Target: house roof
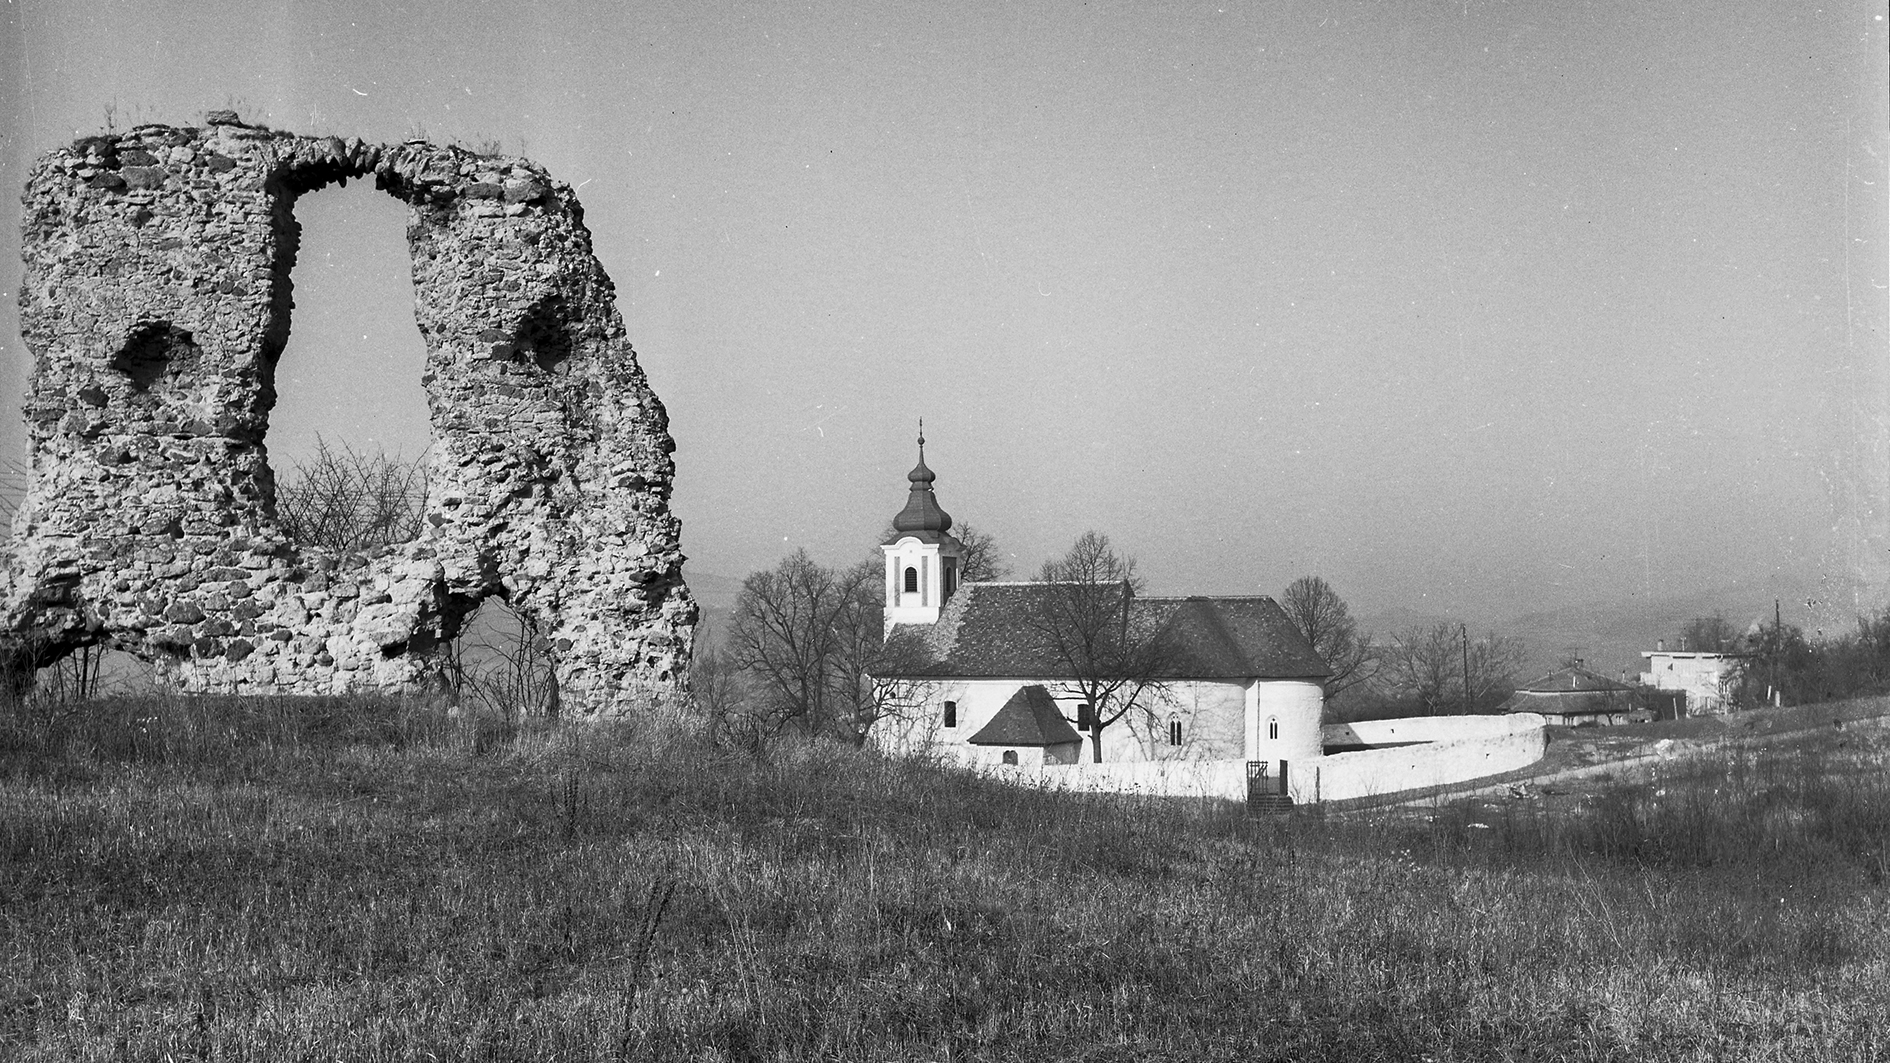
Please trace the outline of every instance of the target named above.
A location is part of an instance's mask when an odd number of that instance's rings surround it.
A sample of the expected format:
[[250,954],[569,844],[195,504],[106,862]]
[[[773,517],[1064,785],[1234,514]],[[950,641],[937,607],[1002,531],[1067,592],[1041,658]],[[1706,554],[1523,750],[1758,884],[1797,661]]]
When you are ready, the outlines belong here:
[[967,740],[970,744],[995,746],[1047,746],[1080,742],[1081,736],[1062,715],[1054,700],[1044,686],[1032,684],[1022,687],[1013,694],[985,726]]
[[1633,691],[1633,687],[1580,667],[1559,669],[1517,689],[1533,693],[1556,694],[1583,691],[1607,691],[1624,692]]
[[[1324,678],[1330,671],[1276,602],[1265,596],[1241,597],[1131,597],[1128,622],[1139,631],[1156,633],[1169,647],[1168,679]],[[1069,669],[1047,636],[1044,618],[1060,585],[1030,582],[969,583],[960,588],[922,638],[924,652],[885,673],[921,677],[1003,677],[1056,678]],[[1100,593],[1114,593],[1114,588],[1099,588]]]
[[1558,715],[1578,715],[1622,712],[1627,696],[1636,688],[1582,668],[1574,667],[1555,671],[1520,688],[1498,708],[1499,712],[1537,712]]
[[1624,688],[1620,690],[1601,690],[1546,692],[1519,690],[1498,707],[1499,713],[1532,712],[1554,715],[1574,715],[1620,713],[1632,706]]

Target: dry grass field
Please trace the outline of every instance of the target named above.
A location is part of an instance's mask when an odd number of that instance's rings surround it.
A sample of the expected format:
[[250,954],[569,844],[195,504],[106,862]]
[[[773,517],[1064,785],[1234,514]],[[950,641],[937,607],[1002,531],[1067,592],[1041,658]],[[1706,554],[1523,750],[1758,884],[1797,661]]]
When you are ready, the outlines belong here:
[[384,701],[125,700],[62,715],[17,707],[0,714],[0,1059],[17,1060],[1145,1060],[1875,1060],[1890,1051],[1890,732],[1864,729],[1676,760],[1655,776],[1552,809],[1531,800],[1267,820],[1226,805],[1023,792],[950,771],[816,744],[783,743],[759,758],[714,747],[680,723],[528,727]]

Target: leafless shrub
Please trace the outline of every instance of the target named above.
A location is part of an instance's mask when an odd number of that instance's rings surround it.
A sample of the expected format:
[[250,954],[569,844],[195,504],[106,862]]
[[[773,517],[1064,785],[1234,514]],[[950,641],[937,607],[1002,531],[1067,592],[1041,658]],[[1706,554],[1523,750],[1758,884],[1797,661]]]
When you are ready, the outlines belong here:
[[295,466],[276,487],[277,517],[285,533],[298,544],[346,553],[365,552],[412,540],[421,531],[426,487],[425,456],[411,460],[379,451],[364,454],[344,444],[336,449],[318,436],[314,456]]
[[489,617],[484,609],[480,615],[486,620],[440,648],[441,673],[449,696],[465,711],[494,714],[507,719],[522,717],[555,718],[559,715],[559,691],[550,644],[539,622],[500,602],[486,608],[500,611]]

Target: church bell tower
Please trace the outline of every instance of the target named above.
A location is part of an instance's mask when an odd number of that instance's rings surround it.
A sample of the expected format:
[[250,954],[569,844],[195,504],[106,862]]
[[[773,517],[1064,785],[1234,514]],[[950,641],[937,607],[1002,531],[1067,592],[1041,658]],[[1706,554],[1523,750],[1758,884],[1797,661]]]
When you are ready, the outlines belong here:
[[885,556],[886,594],[884,616],[887,632],[900,623],[936,623],[941,610],[958,588],[963,545],[949,533],[953,520],[938,504],[932,487],[936,477],[924,461],[923,421],[919,421],[919,461],[908,475],[909,493],[905,507],[894,517],[892,537],[880,546]]

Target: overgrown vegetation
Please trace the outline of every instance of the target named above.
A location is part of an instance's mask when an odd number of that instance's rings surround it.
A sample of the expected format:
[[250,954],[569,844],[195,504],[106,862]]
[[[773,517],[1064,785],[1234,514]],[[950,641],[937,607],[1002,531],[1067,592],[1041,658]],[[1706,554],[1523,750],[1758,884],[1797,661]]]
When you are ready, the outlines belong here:
[[1853,728],[1793,751],[1685,762],[1646,787],[1611,792],[1578,812],[1550,815],[1523,801],[1405,816],[1253,820],[1230,805],[1032,792],[822,741],[781,739],[757,756],[726,750],[674,721],[572,727],[371,699],[94,701],[84,713],[0,715],[0,1057],[11,1059],[946,1059],[1874,1059],[1886,1049],[1890,947],[1884,936],[1890,792],[1884,732]]
[[[364,453],[346,445],[335,448],[318,435],[313,456],[290,467],[275,488],[277,514],[285,534],[298,544],[340,554],[374,554],[418,537],[424,524],[428,463],[425,455],[411,460],[379,449]],[[559,693],[550,646],[539,623],[493,597],[469,620],[459,636],[437,649],[439,677],[454,701],[486,713],[517,712],[532,716],[557,716]],[[63,688],[71,685],[66,668],[49,677]]]
[[427,463],[424,456],[410,460],[380,451],[365,453],[344,445],[337,449],[318,436],[314,455],[293,467],[276,486],[276,511],[284,533],[296,543],[341,554],[370,552],[414,539],[420,533],[426,492]]
[[1738,651],[1746,653],[1732,683],[1736,702],[1744,707],[1771,702],[1774,690],[1783,704],[1790,705],[1890,694],[1890,606],[1858,618],[1853,631],[1809,638],[1801,628],[1776,621],[1732,645]]

